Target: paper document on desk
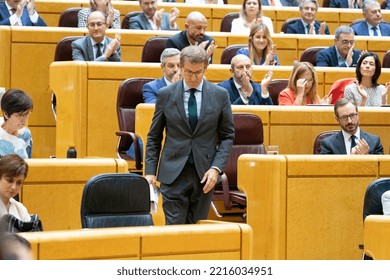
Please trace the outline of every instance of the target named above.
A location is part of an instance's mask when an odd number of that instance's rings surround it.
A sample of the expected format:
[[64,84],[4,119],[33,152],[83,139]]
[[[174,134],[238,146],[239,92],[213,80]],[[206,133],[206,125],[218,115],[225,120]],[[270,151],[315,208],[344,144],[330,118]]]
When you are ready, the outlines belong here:
[[158,206],[158,202],[160,193],[160,191],[158,187],[154,186],[151,184],[149,184],[150,190],[150,203],[151,201],[150,208],[150,212],[153,213],[157,213]]

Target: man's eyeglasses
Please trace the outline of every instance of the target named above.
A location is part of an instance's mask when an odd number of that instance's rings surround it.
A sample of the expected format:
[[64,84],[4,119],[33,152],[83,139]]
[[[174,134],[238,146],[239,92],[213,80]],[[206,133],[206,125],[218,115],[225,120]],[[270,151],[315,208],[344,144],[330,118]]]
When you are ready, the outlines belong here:
[[346,45],[350,44],[348,45],[354,45],[355,41],[356,40],[337,40],[342,43],[340,44]]
[[204,69],[200,70],[196,72],[191,71],[187,69],[184,69],[184,74],[187,76],[192,77],[194,75],[197,77],[199,77],[203,75],[204,71]]
[[106,24],[103,22],[92,22],[94,23],[90,23],[86,24],[89,26],[87,27],[94,28],[95,26],[99,28],[100,28],[104,25]]
[[356,121],[358,114],[359,113],[354,113],[349,115],[343,116],[339,116],[338,119],[344,122],[347,122],[349,117],[352,121]]

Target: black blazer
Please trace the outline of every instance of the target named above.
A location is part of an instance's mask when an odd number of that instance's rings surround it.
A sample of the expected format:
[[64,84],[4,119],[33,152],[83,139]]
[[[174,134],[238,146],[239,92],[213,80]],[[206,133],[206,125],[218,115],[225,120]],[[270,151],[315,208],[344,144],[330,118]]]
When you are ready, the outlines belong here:
[[[286,34],[306,34],[305,30],[305,26],[303,24],[301,20],[297,20],[297,21],[288,25],[286,32]],[[319,34],[320,24],[322,24],[318,21],[315,21],[314,25],[315,33],[318,34]],[[325,32],[326,36],[330,34],[328,26],[326,26]]]

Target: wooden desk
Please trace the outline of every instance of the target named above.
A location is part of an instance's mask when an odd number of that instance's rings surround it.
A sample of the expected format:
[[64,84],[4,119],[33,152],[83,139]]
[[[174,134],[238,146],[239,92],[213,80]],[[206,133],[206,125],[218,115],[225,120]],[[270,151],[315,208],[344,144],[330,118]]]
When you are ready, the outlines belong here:
[[29,172],[20,193],[21,201],[31,214],[37,213],[40,217],[45,231],[58,230],[81,229],[80,209],[82,193],[85,183],[93,176],[103,173],[128,173],[126,161],[112,158],[97,158],[93,159],[89,159],[28,159]]
[[207,223],[206,224],[139,227],[131,227],[58,231],[48,231],[22,234],[32,245],[32,250],[37,260],[106,260],[110,259],[145,260],[245,260],[252,259],[252,232],[249,225],[234,223]]
[[386,215],[370,215],[365,219],[364,226],[364,250],[366,254],[370,256],[375,260],[390,260],[390,245],[389,241],[390,231],[390,216]]
[[[363,231],[362,210],[365,191],[369,183],[380,177],[383,161],[389,162],[389,156],[378,156],[374,155],[364,156],[320,155],[242,155],[238,161],[238,188],[247,194],[247,222],[253,229],[254,243],[254,259],[311,260],[361,260],[362,252],[357,245],[363,243]],[[387,240],[388,234],[383,234],[383,240]]]

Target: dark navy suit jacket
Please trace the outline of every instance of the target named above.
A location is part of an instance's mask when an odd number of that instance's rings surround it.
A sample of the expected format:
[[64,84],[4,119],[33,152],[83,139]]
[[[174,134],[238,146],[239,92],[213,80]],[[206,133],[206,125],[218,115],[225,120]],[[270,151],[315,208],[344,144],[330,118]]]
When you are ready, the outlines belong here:
[[[370,36],[367,23],[364,21],[362,22],[357,23],[351,26],[354,31],[356,36]],[[382,23],[379,24],[379,28],[382,36],[390,36],[390,24],[382,22]]]
[[[241,98],[239,93],[234,83],[233,77],[228,80],[226,80],[218,84],[220,86],[224,88],[228,91],[230,99],[231,104],[234,105],[244,105],[244,103]],[[261,89],[260,85],[252,81],[250,81],[251,84],[253,89],[253,93],[251,95],[249,99],[249,105],[274,105],[270,96],[267,98],[263,98],[261,95]]]
[[[331,47],[327,48],[318,52],[317,54],[316,61],[316,66],[321,67],[346,67],[348,66],[344,63],[338,66],[338,62],[336,49],[335,45]],[[352,65],[349,67],[356,66],[358,58],[359,58],[361,51],[357,50],[354,50],[353,59]]]
[[[321,150],[321,154],[347,154],[345,146],[344,137],[341,131],[333,135],[323,139],[320,144]],[[363,139],[368,143],[369,147],[369,154],[383,154],[383,148],[379,136],[367,133],[361,130],[360,131],[360,135],[361,139]]]
[[[348,2],[350,1],[346,0],[330,0],[329,7],[332,8],[349,8],[349,4]],[[356,9],[360,7],[356,6],[355,6]]]
[[[301,20],[297,20],[297,21],[288,25],[286,32],[286,34],[306,34],[305,30],[305,26],[303,24]],[[322,24],[318,21],[315,21],[314,25],[315,33],[318,34],[319,34],[320,24]],[[328,26],[326,26],[325,32],[326,36],[330,34]]]
[[[280,0],[280,1],[283,7],[284,6],[297,6],[295,7],[299,6],[299,2],[298,2],[295,0]],[[262,6],[270,6],[269,1],[270,0],[262,0],[261,2]]]
[[157,99],[157,94],[160,88],[167,86],[167,85],[163,76],[162,78],[154,80],[145,84],[144,85],[142,89],[143,98],[145,103],[156,103]]
[[[23,11],[21,19],[23,27],[24,26],[48,26],[40,16],[39,15],[37,23],[32,23],[29,16],[28,11],[26,6]],[[5,2],[0,2],[0,25],[10,25],[10,19],[9,21],[10,15],[9,11],[6,6]]]
[[[130,18],[129,25],[129,29],[146,30],[152,30],[152,27],[150,23],[144,13],[141,13],[138,15]],[[171,30],[170,25],[169,18],[169,14],[164,12],[161,25],[161,30]]]

